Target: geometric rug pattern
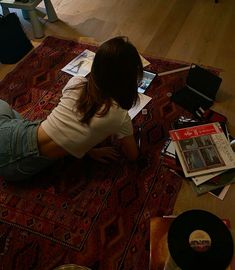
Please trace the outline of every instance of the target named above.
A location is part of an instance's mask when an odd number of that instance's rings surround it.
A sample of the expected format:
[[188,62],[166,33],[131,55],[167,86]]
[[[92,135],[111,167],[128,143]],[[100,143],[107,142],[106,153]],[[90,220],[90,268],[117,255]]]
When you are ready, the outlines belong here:
[[[142,158],[137,162],[129,162],[123,159],[108,165],[98,163],[85,157],[79,160],[72,157],[67,157],[58,161],[53,167],[37,175],[32,181],[17,183],[6,183],[0,175],[0,265],[5,269],[32,270],[49,270],[61,264],[70,263],[85,265],[93,270],[134,269],[139,270],[148,269],[149,257],[149,225],[150,217],[168,215],[172,213],[175,201],[183,179],[171,172],[161,158],[160,152],[167,137],[171,122],[179,116],[185,113],[182,109],[171,102],[169,95],[184,85],[187,72],[182,72],[155,78],[146,93],[153,98],[146,106],[147,114],[139,113],[133,120],[135,135],[141,126],[141,146]],[[61,90],[72,76],[60,71],[68,62],[85,49],[96,51],[95,46],[70,40],[66,40],[50,36],[45,39],[42,44],[27,55],[0,83],[0,98],[9,102],[11,106],[27,118],[32,120],[45,118],[56,105],[61,97]],[[143,55],[151,64],[145,69],[156,73],[188,65],[184,63]]]

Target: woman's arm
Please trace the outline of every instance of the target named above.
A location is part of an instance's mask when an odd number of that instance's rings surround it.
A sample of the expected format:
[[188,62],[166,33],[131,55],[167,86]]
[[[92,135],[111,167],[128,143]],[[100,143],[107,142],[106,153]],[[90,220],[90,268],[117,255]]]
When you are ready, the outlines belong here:
[[[93,159],[94,159],[103,163],[108,163],[111,161],[119,160],[117,159],[120,158],[120,153],[116,147],[112,146],[107,146],[109,147],[101,147],[93,148],[86,154]],[[133,135],[129,136],[126,136],[119,140],[120,145],[122,153],[126,156],[125,157],[131,161],[135,161],[138,157],[139,156],[139,152],[135,139]]]
[[133,161],[137,159],[139,155],[139,152],[135,138],[133,135],[129,135],[131,136],[122,137],[124,138],[120,139],[119,140],[121,147],[122,152],[123,152],[127,159]]
[[118,160],[120,158],[120,154],[116,148],[112,146],[107,146],[105,147],[97,147],[93,148],[87,152],[87,155],[91,158],[100,162],[105,163],[109,163],[109,162]]

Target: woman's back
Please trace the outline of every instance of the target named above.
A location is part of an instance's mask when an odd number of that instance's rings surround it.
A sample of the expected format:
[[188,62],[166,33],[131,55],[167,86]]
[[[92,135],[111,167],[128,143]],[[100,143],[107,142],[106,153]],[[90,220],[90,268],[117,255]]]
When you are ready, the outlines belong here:
[[[63,95],[59,103],[47,118],[47,119],[42,122],[38,134],[38,144],[42,154],[52,157],[68,153],[76,157],[80,158],[92,148],[99,143],[111,135],[115,135],[119,139],[131,135],[133,131],[130,117],[127,111],[121,108],[116,102],[112,101],[112,104],[108,112],[102,117],[98,115],[98,113],[93,116],[89,124],[81,123],[81,114],[78,113],[76,109],[76,104],[80,97],[80,92],[86,88],[87,79],[74,76],[62,90]],[[63,149],[66,151],[61,151]]]

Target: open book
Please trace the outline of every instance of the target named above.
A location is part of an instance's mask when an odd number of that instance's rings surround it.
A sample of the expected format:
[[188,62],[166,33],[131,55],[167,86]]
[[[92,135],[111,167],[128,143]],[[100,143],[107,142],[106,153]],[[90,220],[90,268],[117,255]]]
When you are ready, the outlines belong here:
[[190,127],[174,130],[170,130],[169,132],[172,139],[184,173],[186,177],[190,177],[200,175],[212,173],[230,169],[235,167],[235,154],[232,149],[229,142],[225,136],[223,131],[219,123],[216,122],[207,124]]

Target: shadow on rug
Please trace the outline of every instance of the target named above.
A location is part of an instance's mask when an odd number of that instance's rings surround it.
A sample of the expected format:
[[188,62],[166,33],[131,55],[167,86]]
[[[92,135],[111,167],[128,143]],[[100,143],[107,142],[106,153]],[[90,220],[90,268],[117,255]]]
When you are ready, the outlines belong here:
[[[136,163],[130,163],[123,159],[108,166],[97,163],[86,158],[79,160],[69,157],[60,161],[53,167],[37,176],[32,182],[13,184],[6,183],[1,177],[0,186],[0,263],[4,270],[12,269],[23,270],[48,270],[65,263],[72,263],[89,266],[92,270],[133,269],[139,270],[148,269],[149,257],[149,221],[151,216],[157,216],[168,215],[172,213],[176,198],[181,185],[182,179],[171,172],[161,161],[160,152],[167,137],[171,122],[184,111],[170,101],[169,94],[175,91],[184,85],[187,72],[181,72],[154,79],[146,94],[152,97],[152,101],[146,106],[147,114],[138,114],[134,121],[135,133],[141,125],[143,131],[141,135],[143,159]],[[71,76],[61,71],[66,64],[84,49],[97,50],[94,46],[48,36],[39,47],[35,49],[10,73],[0,82],[0,98],[7,101],[27,118],[32,120],[45,118],[59,101],[62,89]],[[145,56],[152,63],[146,69],[156,73],[184,66],[187,64],[161,59],[156,59]]]

